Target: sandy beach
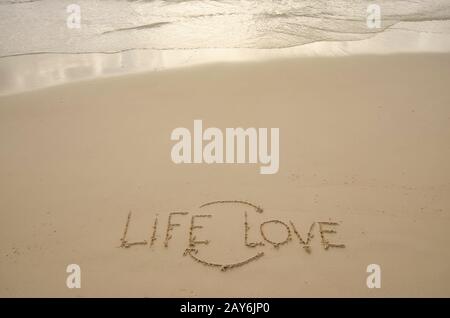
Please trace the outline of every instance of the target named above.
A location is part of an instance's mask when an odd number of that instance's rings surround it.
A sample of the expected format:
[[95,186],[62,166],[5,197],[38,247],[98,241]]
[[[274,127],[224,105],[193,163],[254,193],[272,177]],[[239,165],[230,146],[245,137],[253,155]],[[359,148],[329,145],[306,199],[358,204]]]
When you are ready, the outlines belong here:
[[[395,54],[342,57],[284,58],[265,62],[216,64],[83,81],[0,97],[0,297],[107,297],[111,296],[166,297],[383,297],[450,297],[450,291],[450,165],[450,91],[450,54]],[[169,135],[177,127],[191,127],[197,118],[209,127],[278,127],[280,131],[280,164],[278,174],[260,175],[255,164],[174,164],[169,156],[173,145]],[[380,289],[369,289],[366,284],[368,264],[380,264],[382,285]],[[81,289],[69,289],[66,285],[68,264],[78,264],[81,269]],[[208,244],[194,244],[197,251],[189,252],[190,242],[207,240]],[[312,237],[307,249],[303,243],[312,224]],[[169,215],[176,226],[167,231]],[[195,221],[195,235],[190,235],[193,215]],[[251,261],[235,267],[222,266],[246,261]],[[270,242],[284,242],[275,247]],[[337,231],[329,234],[325,228]]]

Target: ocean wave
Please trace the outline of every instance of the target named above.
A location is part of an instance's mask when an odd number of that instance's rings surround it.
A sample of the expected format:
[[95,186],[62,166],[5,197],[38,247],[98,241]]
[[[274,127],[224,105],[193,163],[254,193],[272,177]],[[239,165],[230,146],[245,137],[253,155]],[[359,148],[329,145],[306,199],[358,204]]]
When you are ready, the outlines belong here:
[[266,49],[290,47],[318,41],[348,41],[363,40],[385,31],[401,22],[450,21],[450,0],[421,1],[403,0],[380,0],[376,2],[381,8],[381,27],[372,29],[367,26],[368,6],[375,2],[364,0],[305,0],[301,1],[285,0],[244,0],[240,1],[186,0],[111,0],[107,1],[95,0],[77,0],[76,4],[80,7],[80,28],[69,28],[66,21],[72,17],[66,8],[75,1],[55,0],[0,0],[0,56],[6,56],[39,53],[59,53],[118,52],[134,49],[146,49],[165,50],[213,48],[247,48]]

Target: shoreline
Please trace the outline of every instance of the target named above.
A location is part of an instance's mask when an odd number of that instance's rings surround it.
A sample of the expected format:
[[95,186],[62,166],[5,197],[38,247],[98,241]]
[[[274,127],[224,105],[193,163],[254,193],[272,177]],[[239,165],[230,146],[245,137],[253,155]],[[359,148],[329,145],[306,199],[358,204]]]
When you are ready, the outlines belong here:
[[[397,25],[399,29],[387,30],[369,39],[364,40],[337,42],[339,41],[323,42],[316,42],[288,48],[274,49],[207,49],[185,50],[133,50],[115,53],[43,53],[5,57],[0,58],[0,97],[69,83],[103,78],[187,68],[198,66],[225,63],[268,62],[275,60],[295,58],[361,56],[371,55],[382,56],[400,54],[442,54],[450,52],[450,37],[444,33],[431,33],[414,31],[414,27],[420,28],[412,23],[403,22]],[[408,27],[413,29],[405,31]]]

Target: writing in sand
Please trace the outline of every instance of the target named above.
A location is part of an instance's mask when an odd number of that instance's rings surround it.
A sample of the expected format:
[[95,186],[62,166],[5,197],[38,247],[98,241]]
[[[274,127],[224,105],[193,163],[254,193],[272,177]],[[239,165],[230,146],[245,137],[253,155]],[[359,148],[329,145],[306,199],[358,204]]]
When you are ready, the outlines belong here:
[[[276,219],[267,220],[259,224],[259,239],[249,240],[250,225],[248,219],[248,214],[245,210],[243,217],[244,234],[242,239],[245,247],[250,248],[262,247],[267,245],[278,248],[291,242],[294,237],[307,254],[310,254],[312,249],[311,243],[314,238],[314,233],[319,233],[321,246],[326,250],[333,248],[343,248],[346,246],[341,243],[331,242],[329,235],[337,233],[336,227],[340,224],[331,220],[325,221],[315,221],[309,224],[307,234],[302,236],[295,223],[291,220],[284,221]],[[261,251],[252,256],[241,261],[237,262],[223,264],[205,260],[199,256],[198,246],[210,244],[210,240],[199,240],[196,234],[198,230],[204,228],[204,225],[200,225],[200,220],[213,218],[213,214],[194,214],[185,212],[172,212],[168,213],[166,226],[164,228],[164,236],[163,246],[167,249],[173,236],[176,233],[175,228],[181,226],[180,222],[184,219],[190,223],[186,249],[184,251],[183,255],[189,257],[194,261],[205,266],[216,268],[225,271],[245,265],[263,258],[265,252]],[[120,248],[127,248],[146,245],[151,247],[154,246],[158,238],[157,234],[159,225],[159,217],[155,216],[151,233],[150,240],[137,241],[131,242],[127,238],[132,216],[131,210],[127,217],[123,234],[120,240]],[[232,204],[244,205],[249,207],[257,213],[263,213],[263,209],[256,205],[246,201],[232,200],[227,201],[215,201],[206,203],[200,206],[200,209],[213,205]],[[284,234],[282,239],[275,239],[269,235],[267,228],[271,224]]]

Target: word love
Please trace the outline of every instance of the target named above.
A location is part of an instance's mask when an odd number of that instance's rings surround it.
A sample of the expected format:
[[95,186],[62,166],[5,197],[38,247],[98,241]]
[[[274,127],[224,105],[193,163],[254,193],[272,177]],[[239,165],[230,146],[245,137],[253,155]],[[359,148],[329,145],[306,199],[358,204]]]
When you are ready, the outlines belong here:
[[[205,163],[210,164],[217,163],[221,164],[248,163],[254,164],[261,163],[260,174],[274,174],[278,172],[279,168],[279,128],[271,128],[270,133],[270,155],[268,144],[268,128],[249,128],[244,130],[243,128],[225,128],[225,139],[223,132],[218,128],[210,127],[203,131],[203,124],[202,120],[194,120],[193,136],[189,129],[181,127],[173,130],[171,136],[171,141],[178,141],[172,148],[171,155],[172,161],[177,164],[184,163]],[[245,157],[248,152],[248,158]],[[202,144],[205,140],[206,144]]]
[[[200,213],[192,214],[188,212],[172,212],[168,214],[167,221],[163,231],[159,230],[159,216],[155,217],[149,240],[133,242],[128,241],[127,236],[132,216],[131,211],[128,215],[123,234],[120,247],[125,248],[129,248],[136,245],[145,245],[154,246],[159,236],[164,237],[163,245],[167,248],[173,236],[176,232],[175,229],[182,226],[188,226],[187,246],[184,252],[184,256],[188,256],[198,263],[207,266],[219,268],[224,271],[247,264],[260,259],[264,256],[264,252],[260,251],[252,256],[242,261],[223,264],[204,260],[198,256],[198,247],[207,245],[211,243],[204,232],[198,233],[199,230],[206,228],[205,222],[213,217],[213,215]],[[276,219],[267,220],[259,224],[259,235],[251,229],[247,211],[243,212],[243,232],[242,243],[245,248],[258,248],[268,245],[277,248],[292,241],[294,236],[308,254],[311,253],[311,243],[314,237],[315,232],[320,233],[320,242],[325,250],[332,248],[344,248],[344,244],[330,242],[328,235],[337,233],[335,227],[339,225],[337,222],[328,221],[324,222],[313,222],[308,226],[306,235],[302,235],[300,230],[297,224],[291,220],[284,221]],[[206,203],[200,206],[200,210],[215,205],[229,204],[251,206],[256,213],[263,213],[263,208],[246,201],[232,200],[230,201],[215,201]],[[274,229],[283,234],[274,238],[273,233]],[[199,233],[202,239],[198,239]]]

